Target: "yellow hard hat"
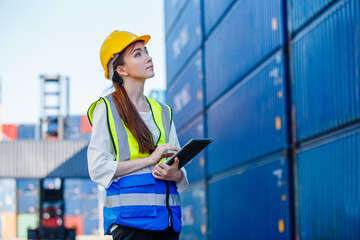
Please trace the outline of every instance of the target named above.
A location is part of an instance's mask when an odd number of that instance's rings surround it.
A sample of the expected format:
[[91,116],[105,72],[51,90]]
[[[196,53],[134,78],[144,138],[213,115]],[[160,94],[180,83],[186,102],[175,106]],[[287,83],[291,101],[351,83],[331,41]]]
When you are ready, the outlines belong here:
[[106,39],[105,39],[102,45],[100,52],[100,60],[103,67],[105,71],[105,78],[110,79],[109,75],[108,66],[109,61],[114,57],[114,55],[122,51],[128,46],[132,43],[138,41],[143,41],[144,46],[148,41],[149,41],[150,37],[149,35],[144,35],[139,37],[131,32],[114,30]]

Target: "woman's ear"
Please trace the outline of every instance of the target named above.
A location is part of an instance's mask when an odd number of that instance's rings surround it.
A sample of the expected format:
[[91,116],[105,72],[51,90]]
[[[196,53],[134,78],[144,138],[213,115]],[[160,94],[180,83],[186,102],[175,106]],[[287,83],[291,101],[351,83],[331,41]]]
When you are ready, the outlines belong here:
[[128,74],[128,73],[125,67],[120,65],[116,67],[116,72],[121,76],[127,76]]

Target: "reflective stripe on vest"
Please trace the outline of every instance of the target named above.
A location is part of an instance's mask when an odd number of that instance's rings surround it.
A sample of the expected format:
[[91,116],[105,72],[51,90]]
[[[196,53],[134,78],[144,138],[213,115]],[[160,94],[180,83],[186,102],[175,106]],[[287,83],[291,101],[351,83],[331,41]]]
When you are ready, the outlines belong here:
[[[166,194],[137,193],[135,194],[125,194],[109,196],[105,197],[105,199],[104,206],[110,208],[124,206],[136,206],[134,205],[142,206],[153,205],[166,207]],[[169,206],[180,206],[180,199],[178,194],[169,194]]]

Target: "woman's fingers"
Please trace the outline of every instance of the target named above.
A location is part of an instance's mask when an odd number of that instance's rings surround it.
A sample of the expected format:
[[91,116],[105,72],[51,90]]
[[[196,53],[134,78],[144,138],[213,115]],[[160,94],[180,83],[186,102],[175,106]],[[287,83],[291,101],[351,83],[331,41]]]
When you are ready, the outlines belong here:
[[175,157],[174,161],[172,165],[173,166],[177,168],[178,168],[179,164],[179,160],[178,157]]
[[180,149],[176,147],[170,143],[169,143],[162,144],[163,148],[164,146],[166,150],[178,151]]

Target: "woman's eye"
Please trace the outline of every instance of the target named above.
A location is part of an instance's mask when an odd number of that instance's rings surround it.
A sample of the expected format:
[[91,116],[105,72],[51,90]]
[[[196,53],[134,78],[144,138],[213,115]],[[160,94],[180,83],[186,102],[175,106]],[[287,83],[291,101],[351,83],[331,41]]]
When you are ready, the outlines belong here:
[[136,58],[136,56],[140,56],[141,54],[140,53],[136,53],[135,56]]

